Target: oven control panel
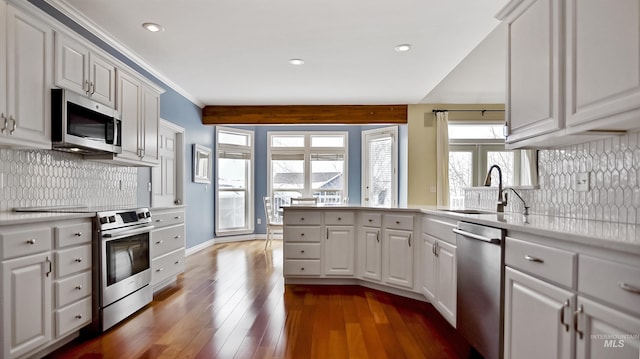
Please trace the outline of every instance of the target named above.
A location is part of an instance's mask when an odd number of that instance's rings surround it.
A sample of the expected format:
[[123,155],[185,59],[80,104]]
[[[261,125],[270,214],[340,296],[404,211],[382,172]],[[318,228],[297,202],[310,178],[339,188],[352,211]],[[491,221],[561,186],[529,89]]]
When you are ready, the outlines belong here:
[[151,214],[148,208],[137,208],[139,209],[123,210],[111,211],[97,212],[97,219],[100,231],[120,228],[137,225],[142,225],[151,223]]

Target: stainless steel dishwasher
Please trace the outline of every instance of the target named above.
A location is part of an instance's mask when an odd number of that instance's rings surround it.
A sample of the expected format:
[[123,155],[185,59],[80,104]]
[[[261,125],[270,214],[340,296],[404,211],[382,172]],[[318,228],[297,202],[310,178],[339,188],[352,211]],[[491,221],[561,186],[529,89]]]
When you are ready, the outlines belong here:
[[458,222],[457,227],[453,230],[456,234],[457,246],[457,329],[475,349],[479,353],[486,359],[495,359],[502,358],[502,336],[503,278],[503,268],[504,258],[502,249],[504,238],[504,230],[465,222]]

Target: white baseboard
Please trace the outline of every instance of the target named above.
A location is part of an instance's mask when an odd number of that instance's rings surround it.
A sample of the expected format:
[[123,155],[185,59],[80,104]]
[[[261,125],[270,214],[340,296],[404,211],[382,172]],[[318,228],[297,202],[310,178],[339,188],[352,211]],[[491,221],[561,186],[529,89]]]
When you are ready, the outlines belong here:
[[[194,246],[186,249],[185,256],[189,256],[209,247],[215,244],[222,243],[228,243],[244,241],[259,240],[266,240],[266,234],[251,234],[247,235],[241,235],[233,236],[219,237],[213,238],[209,240]],[[282,235],[274,235],[273,240],[282,240]]]
[[185,256],[189,256],[209,247],[215,244],[216,243],[215,238],[211,239],[199,244],[192,247],[187,248],[185,252]]

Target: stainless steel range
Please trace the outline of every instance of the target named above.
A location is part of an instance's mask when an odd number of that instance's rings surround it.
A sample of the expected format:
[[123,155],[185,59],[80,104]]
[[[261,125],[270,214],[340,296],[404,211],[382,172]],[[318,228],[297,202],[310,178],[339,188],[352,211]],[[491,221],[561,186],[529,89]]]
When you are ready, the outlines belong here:
[[152,301],[152,297],[149,241],[151,228],[151,214],[147,208],[140,209],[97,212],[96,219],[97,234],[93,246],[94,267],[93,274],[94,304],[94,320],[92,326],[94,330],[104,331],[126,318]]

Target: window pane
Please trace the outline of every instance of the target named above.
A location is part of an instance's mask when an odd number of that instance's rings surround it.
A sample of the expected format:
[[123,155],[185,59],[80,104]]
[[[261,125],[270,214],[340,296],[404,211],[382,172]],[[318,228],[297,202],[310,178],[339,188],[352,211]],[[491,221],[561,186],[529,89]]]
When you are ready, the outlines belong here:
[[218,224],[219,230],[241,229],[246,228],[246,216],[245,203],[246,191],[225,191],[221,189],[219,192],[219,206],[218,210],[219,216],[219,222]]
[[453,207],[464,207],[464,189],[472,186],[473,167],[472,152],[463,152],[451,151],[449,154],[449,192],[450,205]]
[[[495,164],[499,166],[502,172],[503,187],[506,186],[514,186],[514,153],[510,151],[487,151],[487,171],[491,166]],[[493,170],[491,179],[492,183],[492,186],[497,186],[499,182],[498,172]]]
[[449,124],[448,129],[449,139],[504,139],[503,125],[484,124],[476,125]]
[[220,144],[226,144],[246,146],[248,145],[248,140],[249,136],[248,135],[218,131],[218,140]]
[[315,135],[311,137],[311,147],[344,147],[344,136],[317,136]]
[[222,190],[231,188],[240,189],[246,189],[247,187],[248,170],[249,160],[237,159],[219,158],[218,163],[218,181],[219,189]]
[[341,193],[344,186],[344,155],[340,154],[311,154],[311,174],[312,188],[314,192],[314,196],[318,196],[318,203],[327,204],[331,204],[340,203]]
[[371,185],[368,191],[369,205],[375,207],[390,207],[392,198],[392,173],[393,169],[392,156],[392,151],[393,141],[392,137],[384,137],[371,140],[367,143],[368,151],[368,174],[370,177],[367,182]]
[[271,161],[272,167],[272,186],[274,191],[281,189],[290,189],[303,191],[304,187],[304,160],[300,159],[281,159],[275,160],[275,159]]
[[276,135],[271,137],[272,139],[272,147],[304,147],[304,135]]

